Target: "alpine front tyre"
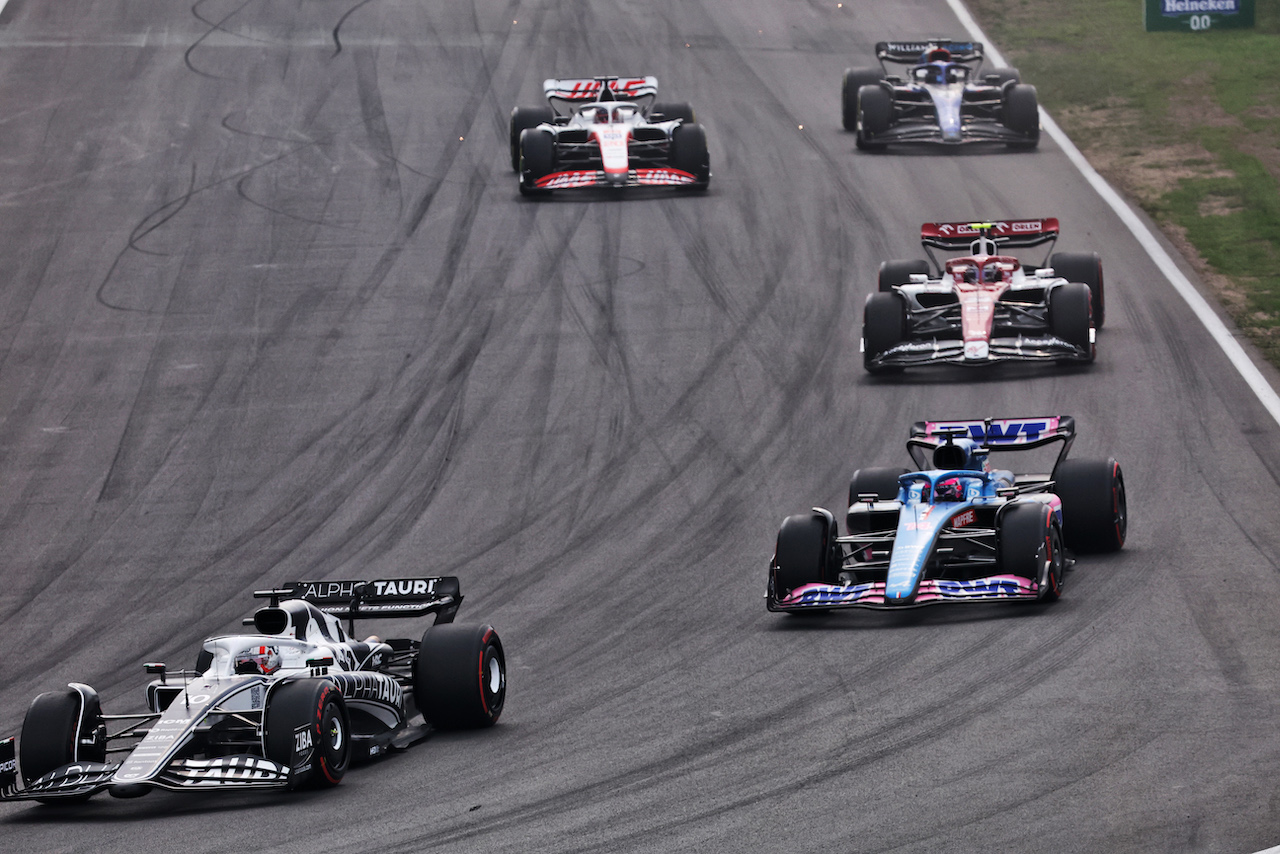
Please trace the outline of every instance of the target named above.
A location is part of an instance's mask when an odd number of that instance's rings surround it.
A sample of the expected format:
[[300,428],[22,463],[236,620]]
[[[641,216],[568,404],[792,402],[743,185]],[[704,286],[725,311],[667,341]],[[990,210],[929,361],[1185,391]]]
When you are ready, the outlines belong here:
[[781,524],[777,538],[774,558],[771,565],[775,595],[780,599],[801,586],[814,583],[832,583],[840,568],[839,549],[834,518],[826,510],[816,509],[809,513],[789,516]]
[[1055,601],[1061,596],[1065,563],[1062,545],[1062,537],[1049,506],[1037,501],[1010,505],[1000,516],[998,526],[997,559],[1001,574],[1013,575],[1036,583],[1041,601]]

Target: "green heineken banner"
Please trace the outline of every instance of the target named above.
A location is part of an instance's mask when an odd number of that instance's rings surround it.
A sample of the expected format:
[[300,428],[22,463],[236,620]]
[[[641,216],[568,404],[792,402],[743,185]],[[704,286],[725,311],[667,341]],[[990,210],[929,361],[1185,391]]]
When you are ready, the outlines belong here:
[[1213,29],[1250,28],[1254,26],[1255,0],[1145,0],[1144,15],[1146,31],[1205,31]]

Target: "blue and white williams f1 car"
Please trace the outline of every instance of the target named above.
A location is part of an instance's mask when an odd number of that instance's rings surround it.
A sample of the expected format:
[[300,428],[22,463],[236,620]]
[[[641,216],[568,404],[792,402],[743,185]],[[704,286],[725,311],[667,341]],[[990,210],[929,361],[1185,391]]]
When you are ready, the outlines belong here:
[[[799,613],[841,608],[889,609],[958,602],[1053,601],[1061,595],[1066,570],[1074,564],[1074,552],[1119,550],[1124,542],[1128,523],[1123,477],[1116,460],[1066,460],[1075,436],[1074,418],[1063,417],[916,422],[906,445],[918,469],[867,468],[856,471],[850,484],[845,536],[839,536],[833,514],[822,508],[784,519],[769,568],[766,598],[768,610]],[[1050,474],[1018,474],[991,466],[992,452],[1031,450],[1059,445]]]

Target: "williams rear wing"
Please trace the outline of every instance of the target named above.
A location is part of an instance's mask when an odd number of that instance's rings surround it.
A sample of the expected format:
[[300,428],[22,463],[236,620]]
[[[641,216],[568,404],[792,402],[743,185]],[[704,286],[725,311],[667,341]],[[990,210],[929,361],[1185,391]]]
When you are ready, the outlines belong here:
[[1057,443],[1062,443],[1054,468],[1065,458],[1075,438],[1075,422],[1072,416],[1056,416],[1013,419],[969,419],[914,422],[907,443],[908,451],[921,470],[929,467],[928,460],[933,450],[958,438],[967,438],[990,450],[1029,450]]
[[656,98],[658,83],[657,78],[652,76],[634,77],[621,77],[604,76],[591,78],[546,79],[543,84],[544,94],[556,115],[568,115],[575,104],[603,101],[621,101],[636,102],[645,113]]
[[254,592],[256,598],[270,598],[273,608],[282,600],[301,599],[311,603],[337,618],[348,620],[382,618],[413,618],[435,613],[437,624],[452,622],[463,599],[457,576],[437,577],[339,581],[293,581],[279,589]]
[[937,38],[921,41],[906,41],[878,42],[875,47],[877,58],[882,64],[888,62],[903,65],[920,65],[922,55],[931,50],[938,49],[946,49],[951,55],[951,61],[964,63],[981,62],[984,58],[984,48],[982,42],[966,41],[957,41],[947,38]]

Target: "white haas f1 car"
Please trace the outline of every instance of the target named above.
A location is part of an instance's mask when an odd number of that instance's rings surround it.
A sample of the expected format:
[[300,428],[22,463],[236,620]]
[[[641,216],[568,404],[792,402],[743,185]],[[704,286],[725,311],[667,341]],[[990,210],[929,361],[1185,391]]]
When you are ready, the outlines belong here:
[[553,190],[592,187],[616,188],[645,186],[684,187],[698,190],[707,189],[711,175],[705,132],[687,103],[656,103],[657,79],[651,76],[626,78],[550,79],[543,82],[548,107],[515,107],[510,118],[511,167],[520,174],[520,193],[527,195],[543,195]]
[[[892,609],[949,603],[1056,600],[1061,595],[1065,572],[1075,563],[1074,552],[1112,552],[1123,547],[1127,531],[1127,508],[1122,473],[1116,460],[1066,460],[1075,435],[1074,419],[1063,417],[916,422],[906,445],[919,470],[886,467],[857,469],[850,483],[845,536],[839,537],[834,516],[824,508],[786,518],[779,530],[775,554],[769,566],[766,600],[769,611],[802,613],[842,608]],[[988,459],[993,452],[1049,448],[1060,443],[1050,474],[1020,474],[994,468]]]
[[[927,364],[985,365],[1009,361],[1042,361],[1087,364],[1095,359],[1097,329],[1103,325],[1105,306],[1101,258],[1095,253],[1051,253],[1060,231],[1057,218],[968,223],[924,223],[921,228],[921,240],[929,259],[887,261],[880,266],[877,292],[869,296],[864,308],[862,348],[866,370],[879,373]],[[1027,266],[1004,251],[1011,248],[1036,246],[1051,243],[1044,266]],[[932,249],[969,254],[939,262]]]
[[[352,761],[375,757],[421,740],[434,728],[490,727],[503,710],[506,690],[504,648],[491,625],[462,626],[451,623],[463,598],[455,576],[393,580],[296,582],[283,589],[254,593],[271,601],[249,620],[256,632],[206,639],[193,671],[168,671],[164,664],[144,665],[156,678],[147,687],[148,713],[103,715],[97,692],[80,683],[36,696],[26,715],[16,750],[13,736],[0,742],[0,798],[59,802],[82,800],[104,789],[120,798],[138,797],[155,788],[189,792],[336,786]],[[417,639],[353,640],[355,619],[420,617],[432,613],[436,621]]]
[[[1003,142],[1013,148],[1035,148],[1040,134],[1037,93],[1035,87],[1020,82],[1019,72],[1013,68],[998,68],[979,74],[985,53],[981,43],[934,39],[920,42],[882,42],[875,45],[880,68],[849,68],[844,75],[842,91],[842,116],[844,129],[856,132],[856,147],[865,150],[883,149],[890,143],[917,142],[955,144],[974,142]],[[905,75],[889,74],[887,63],[910,67]]]

